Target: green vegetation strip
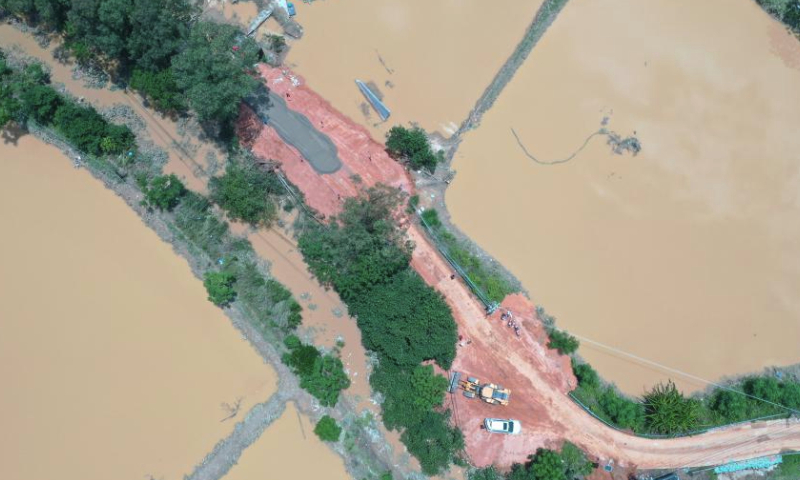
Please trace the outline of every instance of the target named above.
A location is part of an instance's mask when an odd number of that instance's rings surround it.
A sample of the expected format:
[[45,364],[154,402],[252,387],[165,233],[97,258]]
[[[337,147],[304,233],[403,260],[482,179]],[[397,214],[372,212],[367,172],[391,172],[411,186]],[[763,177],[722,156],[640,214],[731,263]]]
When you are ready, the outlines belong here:
[[449,424],[450,411],[441,409],[448,380],[434,373],[432,365],[422,366],[424,361],[435,361],[443,370],[449,368],[455,356],[456,324],[443,297],[425,282],[409,265],[412,247],[393,217],[403,199],[400,191],[383,185],[367,189],[361,196],[345,200],[342,213],[323,224],[311,222],[302,226],[298,244],[307,264],[320,281],[336,290],[358,323],[364,346],[377,356],[377,365],[370,378],[373,389],[382,395],[383,420],[387,428],[402,431],[401,439],[410,453],[418,459],[424,473],[431,475],[439,474],[458,458],[464,444],[462,432]]
[[420,220],[426,231],[444,257],[459,274],[485,306],[489,309],[498,304],[508,295],[517,291],[510,283],[503,278],[502,274],[494,272],[488,267],[464,245],[451,232],[447,231],[444,225],[439,218],[437,210],[427,209],[420,216]]

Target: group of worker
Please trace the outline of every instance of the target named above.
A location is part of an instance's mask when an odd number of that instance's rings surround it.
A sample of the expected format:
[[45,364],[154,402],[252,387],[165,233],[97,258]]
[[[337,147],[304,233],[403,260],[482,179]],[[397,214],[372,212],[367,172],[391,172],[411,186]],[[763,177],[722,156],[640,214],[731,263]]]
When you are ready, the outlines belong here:
[[512,313],[510,309],[504,309],[503,313],[501,313],[500,319],[507,322],[507,326],[513,328],[515,333],[519,338],[520,334],[520,326],[514,318]]

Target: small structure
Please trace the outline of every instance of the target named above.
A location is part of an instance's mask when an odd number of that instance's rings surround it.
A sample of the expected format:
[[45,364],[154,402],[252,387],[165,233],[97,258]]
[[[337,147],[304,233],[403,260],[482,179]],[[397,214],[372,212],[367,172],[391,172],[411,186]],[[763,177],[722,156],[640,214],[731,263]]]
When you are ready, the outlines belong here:
[[355,81],[357,85],[362,93],[366,98],[383,121],[387,120],[391,113],[390,111],[370,88],[360,80],[356,79]]

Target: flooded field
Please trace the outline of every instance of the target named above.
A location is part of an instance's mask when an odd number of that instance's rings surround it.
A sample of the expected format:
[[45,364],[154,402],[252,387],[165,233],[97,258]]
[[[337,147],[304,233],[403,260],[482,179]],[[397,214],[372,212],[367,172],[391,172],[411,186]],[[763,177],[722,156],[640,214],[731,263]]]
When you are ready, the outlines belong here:
[[[193,276],[187,264],[151,231],[124,202],[83,170],[75,169],[60,152],[27,135],[16,144],[0,142],[0,219],[8,230],[0,238],[0,331],[0,380],[4,388],[0,400],[0,478],[42,480],[146,479],[181,480],[254,404],[268,398],[275,388],[275,375],[217,307],[208,302],[202,283]],[[223,421],[237,402],[241,402],[239,414],[233,420]]]
[[[797,340],[800,336],[800,167],[798,163],[800,116],[800,44],[750,1],[628,0],[571,0],[476,131],[467,134],[453,165],[458,173],[446,200],[456,223],[520,278],[535,300],[558,318],[558,325],[580,335],[708,380],[800,361]],[[698,389],[702,383],[583,342],[580,353],[627,392],[637,394],[657,381],[673,376],[684,389]],[[637,134],[644,148],[638,156],[612,155],[603,137],[596,137],[572,161],[556,165],[540,165],[526,156],[511,131],[512,127],[527,150],[541,162],[567,158],[606,118],[609,129],[624,135]]]
[[242,456],[237,465],[225,476],[225,480],[249,480],[287,478],[337,480],[350,480],[341,458],[329,449],[316,435],[313,431],[315,425],[306,417],[300,414],[293,403],[289,401],[284,412]]
[[[297,20],[305,29],[304,37],[293,44],[286,62],[338,110],[367,126],[379,140],[392,125],[416,122],[425,129],[449,135],[467,115],[476,100],[514,48],[541,4],[541,0],[525,1],[503,0],[489,3],[476,0],[443,0],[432,2],[411,2],[400,0],[335,0],[310,3],[296,2]],[[365,101],[355,84],[355,79],[374,83],[384,97],[384,102],[392,111],[392,117],[384,125],[372,110],[366,118],[362,106]]]

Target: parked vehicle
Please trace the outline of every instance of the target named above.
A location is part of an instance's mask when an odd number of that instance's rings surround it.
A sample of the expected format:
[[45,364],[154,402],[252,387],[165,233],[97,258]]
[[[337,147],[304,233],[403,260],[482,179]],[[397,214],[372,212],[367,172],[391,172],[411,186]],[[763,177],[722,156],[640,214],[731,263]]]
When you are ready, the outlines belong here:
[[518,420],[508,419],[504,419],[486,418],[484,421],[484,426],[486,430],[492,433],[501,433],[515,435],[521,433],[521,424]]

